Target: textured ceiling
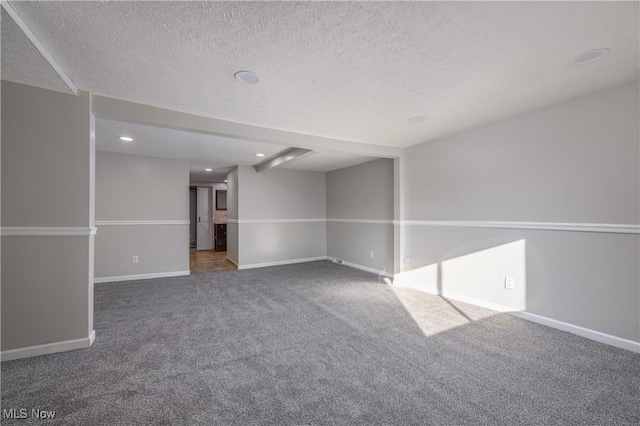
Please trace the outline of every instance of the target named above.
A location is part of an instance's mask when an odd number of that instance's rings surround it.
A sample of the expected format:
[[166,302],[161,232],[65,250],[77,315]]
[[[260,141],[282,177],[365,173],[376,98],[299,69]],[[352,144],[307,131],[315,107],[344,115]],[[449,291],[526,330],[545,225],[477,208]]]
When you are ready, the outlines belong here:
[[[375,144],[404,147],[429,140],[476,125],[638,78],[638,2],[115,2],[20,2],[12,2],[16,10],[79,88],[112,97],[259,126]],[[568,60],[581,52],[600,47],[609,47],[613,54],[601,62],[581,67],[567,67]],[[253,70],[262,80],[255,86],[243,85],[232,78],[237,70]],[[425,115],[428,119],[420,124],[409,124],[408,117]]]
[[1,74],[2,79],[19,83],[46,88],[67,93],[73,93],[44,58],[4,9],[2,7],[1,22],[1,55],[2,59]]
[[[191,180],[222,182],[233,165],[255,165],[287,148],[282,146],[229,138],[171,129],[164,129],[156,127],[97,118],[96,123],[96,150],[104,151],[189,160]],[[281,167],[295,170],[328,171],[373,160],[373,158],[349,154],[315,152],[309,156]],[[118,139],[119,136],[128,136],[135,138],[133,142],[123,142]],[[255,157],[257,152],[265,154],[264,158]],[[206,172],[205,168],[212,168],[213,172]]]

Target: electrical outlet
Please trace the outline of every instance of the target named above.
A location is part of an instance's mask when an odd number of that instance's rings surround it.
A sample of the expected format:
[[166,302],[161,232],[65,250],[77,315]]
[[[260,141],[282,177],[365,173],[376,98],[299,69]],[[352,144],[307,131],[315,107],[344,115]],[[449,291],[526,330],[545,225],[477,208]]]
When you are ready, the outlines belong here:
[[138,264],[139,262],[139,257],[137,256],[133,256],[132,259],[132,263],[134,264]]
[[504,288],[510,290],[514,290],[515,288],[515,277],[505,276],[504,284]]
[[371,250],[369,254],[369,256],[372,260],[374,257],[374,252]]
[[408,265],[407,266],[411,265],[411,259],[409,257],[405,257],[404,260],[404,265]]

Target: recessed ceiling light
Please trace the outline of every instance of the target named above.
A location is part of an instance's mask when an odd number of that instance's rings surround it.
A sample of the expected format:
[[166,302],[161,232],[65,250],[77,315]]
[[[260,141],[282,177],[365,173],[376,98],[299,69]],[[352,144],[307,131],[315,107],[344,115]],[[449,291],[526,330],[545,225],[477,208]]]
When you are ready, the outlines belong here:
[[426,122],[427,118],[426,116],[416,116],[409,118],[407,121],[412,124],[419,124],[425,122]]
[[213,170],[210,168],[206,168],[205,171],[210,172]]
[[234,78],[238,81],[247,84],[251,84],[251,85],[255,84],[259,82],[259,78],[258,75],[253,72],[249,71],[239,71],[234,74]]
[[229,181],[226,179],[223,181],[226,183]]
[[574,67],[580,66],[592,63],[600,60],[610,55],[611,50],[607,48],[599,48],[584,52],[580,54],[569,60],[568,65]]
[[132,142],[133,140],[133,138],[126,136],[119,136],[118,139],[120,139],[122,141],[128,142]]
[[258,157],[265,157],[265,154],[263,153],[256,153],[255,155]]

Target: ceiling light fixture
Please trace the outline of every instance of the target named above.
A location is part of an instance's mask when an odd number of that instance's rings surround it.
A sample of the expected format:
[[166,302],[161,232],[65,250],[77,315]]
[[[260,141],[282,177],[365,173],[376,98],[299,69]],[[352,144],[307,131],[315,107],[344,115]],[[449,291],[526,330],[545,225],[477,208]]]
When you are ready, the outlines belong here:
[[133,140],[133,138],[126,136],[119,136],[118,139],[120,139],[122,141],[128,142],[132,142]]
[[416,116],[409,118],[407,121],[412,124],[419,124],[427,121],[427,117],[425,116]]
[[229,181],[226,179],[223,181],[226,183]]
[[259,83],[259,79],[258,75],[253,72],[249,71],[239,71],[234,74],[234,78],[238,81],[243,83],[251,85]]
[[576,67],[581,66],[595,62],[600,60],[610,55],[611,54],[611,50],[607,48],[599,48],[587,51],[586,51],[574,57],[568,61],[568,65],[572,67]]
[[265,157],[265,154],[263,153],[256,153],[255,155],[258,157]]
[[213,170],[210,168],[206,168],[205,171],[210,172]]

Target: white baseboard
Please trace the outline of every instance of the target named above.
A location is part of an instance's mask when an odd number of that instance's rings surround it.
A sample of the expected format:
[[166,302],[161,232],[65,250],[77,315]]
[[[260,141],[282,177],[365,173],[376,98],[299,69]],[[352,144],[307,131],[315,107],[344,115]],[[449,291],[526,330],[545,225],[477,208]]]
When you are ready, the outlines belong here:
[[95,339],[95,330],[93,330],[88,337],[79,339],[57,342],[3,351],[1,352],[0,356],[1,362],[31,357],[48,354],[87,348],[91,346]]
[[305,258],[297,259],[290,259],[286,260],[254,264],[238,265],[239,270],[259,268],[274,266],[302,263],[322,260],[326,260],[329,258],[326,256],[318,256],[316,257]]
[[238,264],[234,261],[228,257],[225,258],[232,263],[237,267],[238,267]]
[[[392,278],[392,274],[389,273],[383,270],[379,270],[369,267],[357,264],[343,260],[341,260],[341,264],[350,267],[368,272],[381,276]],[[329,258],[332,259],[334,258]]]
[[186,276],[190,275],[190,270],[184,271],[172,271],[168,272],[156,273],[141,274],[120,276],[102,277],[98,277],[94,278],[94,283],[100,283],[115,282],[128,281],[150,279],[157,278],[161,278],[182,276]]
[[640,342],[636,342],[607,334],[560,321],[538,315],[524,311],[515,311],[513,312],[508,312],[510,315],[567,332],[596,341],[633,352],[640,353]]
[[[443,290],[441,296],[445,298],[450,299],[461,302],[470,304],[502,313],[510,313],[514,311],[514,308],[502,305],[463,295],[456,293],[448,292]],[[428,289],[427,292],[431,294],[438,295],[438,292]]]
[[[545,317],[525,311],[517,311],[510,307],[496,304],[454,293],[442,292],[441,296],[450,299],[478,306],[514,316],[523,319],[583,337],[592,340],[637,353],[640,353],[640,342],[632,341],[564,322]],[[438,295],[438,292],[430,288],[419,289],[409,286],[400,286],[402,287],[413,288],[431,294]]]

